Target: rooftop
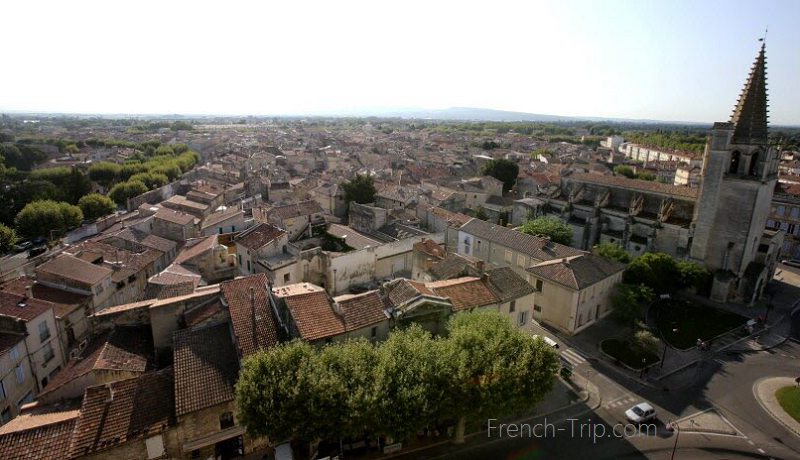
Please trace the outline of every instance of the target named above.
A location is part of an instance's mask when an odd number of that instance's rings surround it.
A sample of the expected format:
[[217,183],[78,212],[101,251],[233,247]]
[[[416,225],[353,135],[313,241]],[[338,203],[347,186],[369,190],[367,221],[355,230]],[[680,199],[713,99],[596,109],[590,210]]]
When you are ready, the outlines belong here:
[[237,353],[231,340],[228,322],[213,325],[176,331],[174,335],[175,407],[175,412],[178,417],[186,414],[230,401],[235,398],[235,384],[238,374],[238,362]]

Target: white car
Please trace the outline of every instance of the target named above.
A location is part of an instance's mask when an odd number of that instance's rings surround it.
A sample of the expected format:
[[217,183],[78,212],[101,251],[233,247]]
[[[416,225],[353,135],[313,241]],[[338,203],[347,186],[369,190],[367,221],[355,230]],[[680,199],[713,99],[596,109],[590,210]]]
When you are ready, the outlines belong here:
[[556,342],[552,339],[546,336],[542,336],[534,334],[533,336],[534,340],[536,338],[542,338],[548,346],[549,346],[555,349],[558,349],[559,347],[558,343]]
[[650,404],[646,403],[641,403],[634,406],[630,409],[625,412],[625,416],[630,422],[638,424],[646,422],[652,420],[656,418],[656,411]]

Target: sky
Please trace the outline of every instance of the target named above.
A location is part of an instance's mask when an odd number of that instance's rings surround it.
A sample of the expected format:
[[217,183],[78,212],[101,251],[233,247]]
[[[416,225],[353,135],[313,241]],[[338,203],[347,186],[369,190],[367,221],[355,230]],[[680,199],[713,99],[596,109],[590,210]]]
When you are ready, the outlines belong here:
[[2,71],[0,75],[0,110],[84,113],[273,115],[286,114],[328,114],[408,108],[433,109],[472,107],[560,115],[708,122],[728,120],[767,29],[768,86],[772,124],[800,124],[800,3],[796,0],[661,0],[438,1],[434,0],[332,1],[214,1],[142,0],[76,1],[2,1],[0,7],[3,24]]

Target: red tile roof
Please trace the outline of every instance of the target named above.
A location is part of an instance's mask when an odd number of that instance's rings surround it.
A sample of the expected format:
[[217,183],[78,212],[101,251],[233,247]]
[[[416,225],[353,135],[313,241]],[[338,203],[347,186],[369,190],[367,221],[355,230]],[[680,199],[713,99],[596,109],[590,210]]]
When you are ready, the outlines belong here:
[[174,382],[173,369],[170,367],[157,372],[151,372],[135,378],[87,388],[85,392],[82,406],[69,449],[69,456],[73,458],[104,450],[126,442],[162,432],[169,426],[174,426]]
[[36,268],[37,272],[42,272],[81,282],[90,285],[94,285],[101,281],[107,276],[112,275],[112,270],[108,268],[92,264],[72,255],[62,253],[55,258],[41,265]]
[[231,340],[228,322],[198,328],[179,330],[174,333],[175,404],[175,414],[179,416],[227,402],[235,399],[235,383],[237,379],[239,367],[237,353]]
[[88,342],[87,346],[77,359],[70,360],[66,365],[48,384],[41,394],[49,393],[74,380],[90,372],[97,370],[144,372],[152,367],[154,358],[154,351],[151,331],[149,326],[119,326],[112,331],[101,334]]
[[438,281],[426,284],[427,287],[440,296],[449,298],[454,306],[454,311],[458,311],[492,304],[501,302],[501,300],[480,278],[470,277],[464,277],[450,280]]
[[0,314],[20,319],[25,321],[29,321],[35,318],[53,308],[54,304],[33,298],[27,298],[26,296],[14,294],[6,291],[0,291]]
[[285,302],[303,340],[311,341],[333,336],[346,332],[345,322],[336,314],[331,305],[327,293],[323,291],[307,293],[286,297]]
[[376,290],[353,296],[349,296],[336,302],[341,312],[347,332],[376,324],[386,320],[388,317],[383,311],[391,306],[379,296],[379,291]]
[[[258,274],[221,283],[220,288],[222,297],[227,304],[231,319],[237,344],[241,351],[243,358],[255,353],[257,350],[269,348],[277,344],[279,335],[277,323],[274,317],[272,307],[269,302],[268,280],[266,274]],[[255,306],[255,322],[256,338],[253,334],[254,329],[252,306]],[[251,303],[250,292],[252,288],[254,302]]]
[[286,234],[285,231],[269,223],[261,223],[238,235],[235,239],[236,243],[252,250],[257,250],[261,248]]
[[14,432],[0,436],[0,457],[4,460],[62,460],[67,458],[71,436],[76,422],[75,417],[61,422],[37,427],[29,430]]
[[25,276],[9,281],[2,285],[1,289],[22,296],[27,295],[27,287],[31,288],[33,298],[52,303],[56,317],[60,318],[70,313],[82,304],[87,304],[91,301],[92,296],[62,290],[38,283],[32,278]]

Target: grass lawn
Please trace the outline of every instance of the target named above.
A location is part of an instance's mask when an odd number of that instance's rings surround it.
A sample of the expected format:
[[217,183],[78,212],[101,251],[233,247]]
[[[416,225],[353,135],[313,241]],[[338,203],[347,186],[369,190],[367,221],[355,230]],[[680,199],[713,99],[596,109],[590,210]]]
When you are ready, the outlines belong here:
[[800,423],[800,389],[796,386],[787,386],[776,391],[775,395],[782,408],[793,418]]
[[660,358],[654,353],[640,353],[632,349],[628,341],[613,338],[607,339],[601,342],[601,347],[604,352],[623,363],[633,368],[638,370],[642,368],[642,359],[646,359],[645,366],[658,362]]
[[[667,342],[674,347],[680,349],[687,349],[696,345],[697,339],[708,340],[745,324],[748,319],[740,315],[721,310],[692,304],[688,302],[672,300],[659,305],[659,310],[657,314],[657,325]],[[679,330],[673,333],[674,328]]]

